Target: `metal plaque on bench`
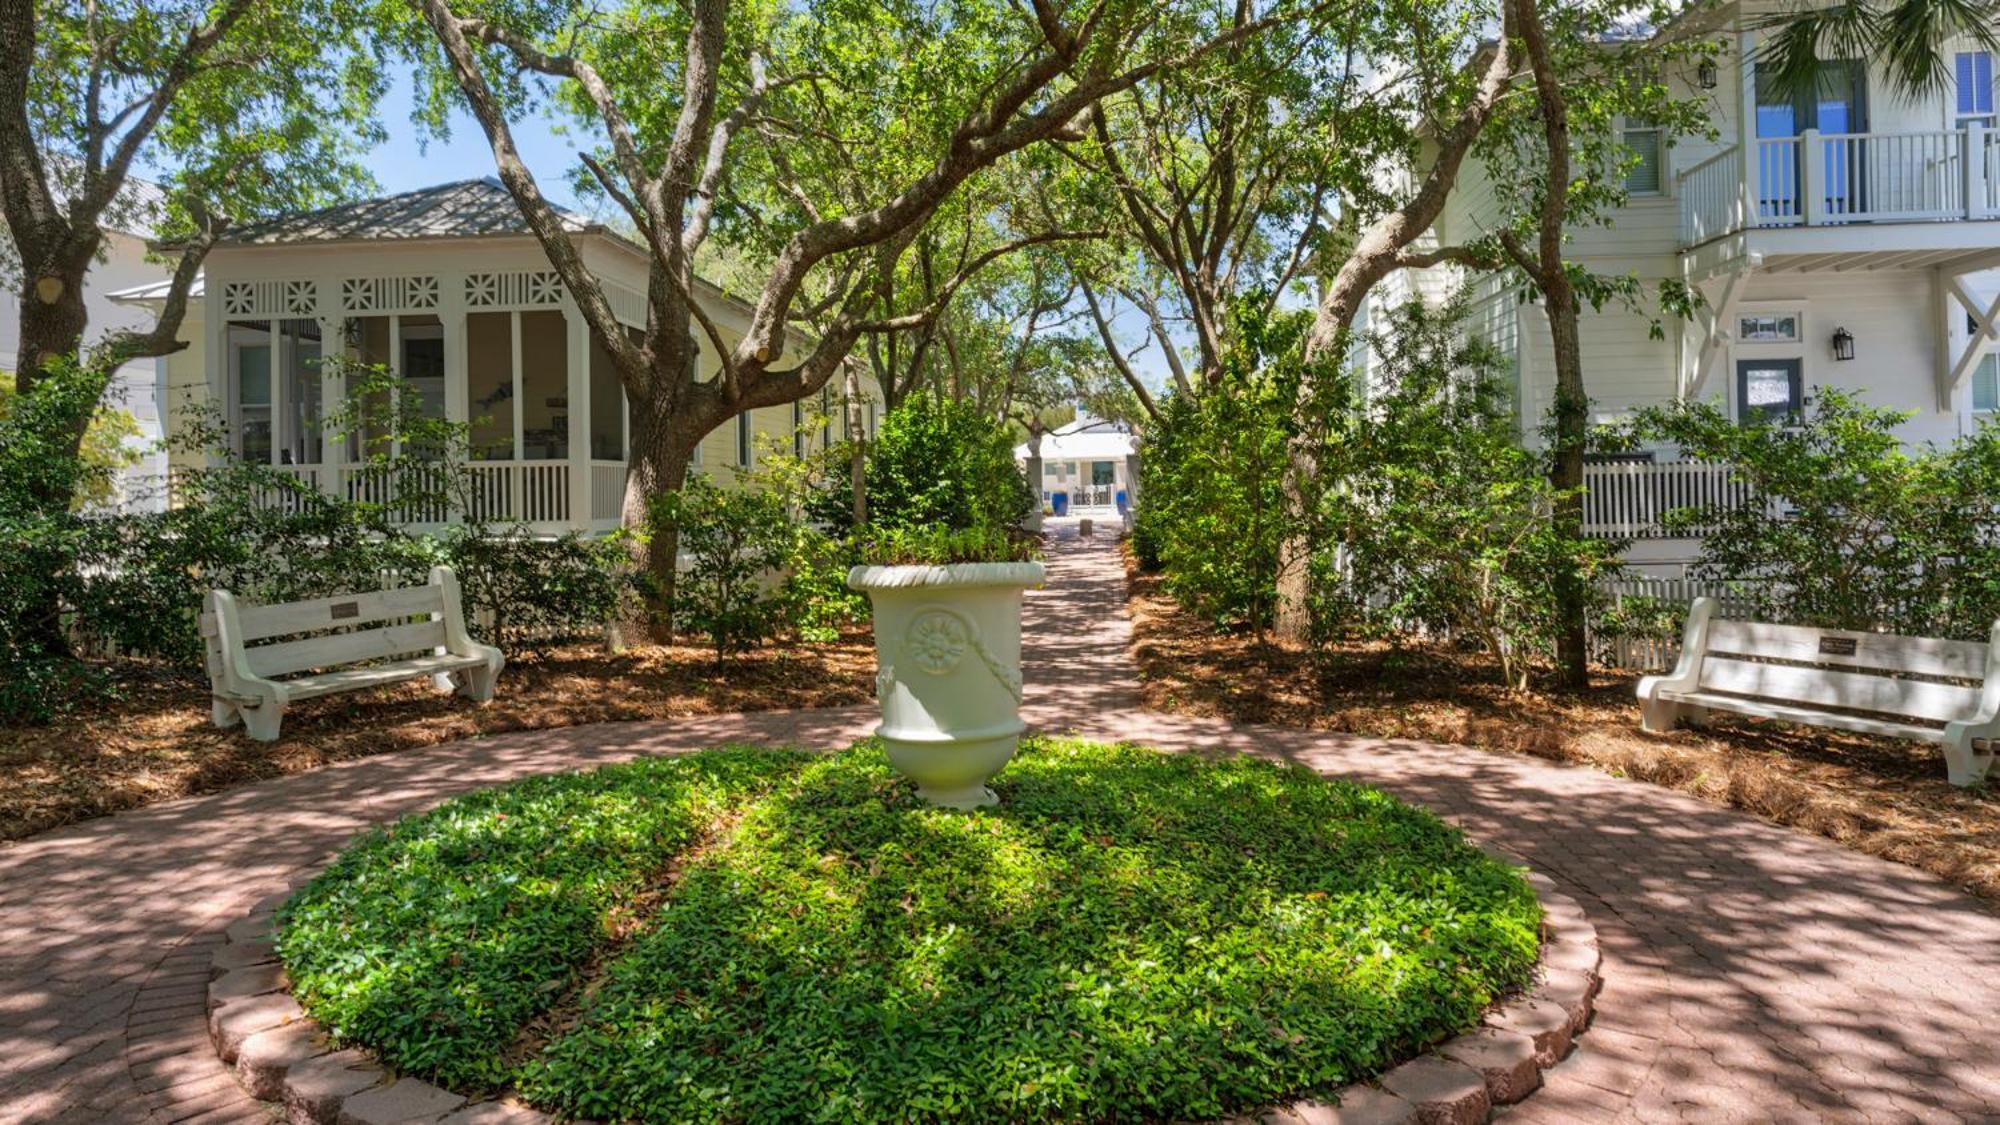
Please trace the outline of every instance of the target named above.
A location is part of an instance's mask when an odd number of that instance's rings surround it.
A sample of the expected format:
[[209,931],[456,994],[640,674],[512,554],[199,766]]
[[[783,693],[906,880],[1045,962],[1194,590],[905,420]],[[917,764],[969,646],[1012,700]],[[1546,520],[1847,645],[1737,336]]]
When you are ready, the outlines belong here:
[[330,618],[336,621],[357,618],[360,613],[358,602],[334,603],[330,608]]
[[1818,652],[1823,655],[1854,656],[1857,652],[1857,637],[1821,636],[1818,642]]

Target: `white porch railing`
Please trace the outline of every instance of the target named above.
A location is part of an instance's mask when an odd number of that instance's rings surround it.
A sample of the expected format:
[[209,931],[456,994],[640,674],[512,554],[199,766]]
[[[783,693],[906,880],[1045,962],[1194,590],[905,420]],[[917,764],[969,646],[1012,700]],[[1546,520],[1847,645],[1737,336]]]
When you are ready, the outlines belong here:
[[1738,149],[1730,149],[1678,174],[1679,236],[1684,248],[1750,227],[1825,226],[1864,223],[2000,219],[2000,149],[1994,132],[1976,123],[1960,130],[1823,134],[1811,129],[1796,137],[1757,139],[1752,145],[1750,167],[1744,168]]
[[[317,464],[276,466],[276,471],[292,475],[313,488],[354,502],[386,505],[393,521],[411,524],[440,524],[454,519],[453,505],[462,500],[475,518],[489,522],[545,524],[567,524],[571,521],[570,464],[564,461],[523,462],[475,462],[463,467],[469,476],[462,498],[454,492],[443,465],[348,465],[336,467]],[[296,506],[290,495],[274,489],[260,501],[270,507]]]
[[1067,493],[1069,508],[1106,508],[1114,506],[1118,487],[1114,485],[1076,485],[1078,486],[1058,487],[1047,490],[1052,494]]
[[590,517],[594,521],[610,521],[615,523],[621,519],[627,472],[626,464],[621,461],[593,460],[589,468]]
[[1739,149],[1731,148],[1707,159],[1680,175],[1680,240],[1683,245],[1696,245],[1740,228],[1743,201],[1741,155]]
[[[1758,502],[1755,492],[1726,464],[1689,460],[1589,464],[1585,466],[1585,534],[1615,538],[1669,538],[1661,522],[1666,512],[1691,507],[1736,507]],[[1701,534],[1706,527],[1689,528],[1686,533]]]

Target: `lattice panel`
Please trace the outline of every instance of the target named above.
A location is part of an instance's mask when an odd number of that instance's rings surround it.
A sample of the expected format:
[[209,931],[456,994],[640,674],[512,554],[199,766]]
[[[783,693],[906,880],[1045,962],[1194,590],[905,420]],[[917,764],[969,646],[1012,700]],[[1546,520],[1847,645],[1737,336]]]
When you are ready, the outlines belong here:
[[437,276],[414,276],[347,278],[342,280],[341,303],[343,313],[384,313],[419,310],[435,310],[439,307],[440,285]]
[[552,306],[560,303],[564,292],[558,275],[555,271],[529,271],[525,272],[486,272],[469,274],[466,279],[466,305],[472,308],[521,307]]
[[225,316],[284,316],[309,317],[317,314],[317,284],[310,280],[285,280],[281,281],[233,281],[224,283],[222,300]]

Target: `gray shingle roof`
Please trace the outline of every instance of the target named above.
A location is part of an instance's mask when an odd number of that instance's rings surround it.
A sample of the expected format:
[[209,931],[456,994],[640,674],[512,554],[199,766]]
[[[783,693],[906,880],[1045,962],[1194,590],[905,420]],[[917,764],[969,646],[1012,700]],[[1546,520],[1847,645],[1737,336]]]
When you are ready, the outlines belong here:
[[[265,244],[357,240],[401,240],[530,234],[530,230],[513,198],[496,178],[490,177],[460,181],[251,223],[227,233],[222,241],[237,244]],[[565,224],[574,232],[602,230],[598,224],[557,208]]]

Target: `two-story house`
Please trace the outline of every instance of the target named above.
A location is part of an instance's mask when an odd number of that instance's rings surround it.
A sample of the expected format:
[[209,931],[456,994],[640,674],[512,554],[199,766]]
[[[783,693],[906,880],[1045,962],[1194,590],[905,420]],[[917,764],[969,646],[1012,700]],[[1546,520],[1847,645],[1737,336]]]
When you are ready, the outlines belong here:
[[[1663,340],[1651,335],[1651,317],[1615,307],[1581,317],[1582,350],[1594,421],[1615,421],[1636,408],[1677,399],[1714,400],[1738,418],[1789,415],[1804,409],[1817,385],[1854,390],[1871,404],[1911,412],[1903,434],[1910,443],[1951,440],[2000,409],[2000,157],[1994,57],[1971,42],[1947,48],[1952,80],[1943,94],[1915,98],[1894,87],[1877,59],[1826,62],[1815,97],[1781,91],[1757,58],[1771,18],[1791,10],[1774,0],[1739,0],[1692,13],[1659,34],[1701,37],[1723,45],[1717,61],[1668,75],[1676,94],[1707,106],[1716,137],[1667,139],[1643,121],[1623,122],[1623,140],[1640,158],[1626,180],[1630,198],[1608,224],[1574,230],[1567,253],[1597,273],[1637,275],[1653,308],[1661,279],[1680,279],[1701,295],[1703,305],[1693,320],[1666,319]],[[1546,318],[1494,278],[1467,278],[1446,267],[1401,278],[1376,296],[1389,302],[1469,284],[1475,328],[1511,357],[1524,436],[1531,440],[1550,406],[1555,385]],[[1632,463],[1591,467],[1591,518],[1602,530],[1642,534],[1657,512],[1727,487],[1717,468],[1679,463],[1668,450],[1654,450]],[[1442,245],[1472,241],[1496,221],[1493,191],[1482,170],[1471,161],[1433,234]],[[1675,549],[1662,544],[1651,554],[1671,558]]]
[[[492,522],[520,522],[541,533],[617,527],[625,485],[630,421],[620,381],[507,192],[493,179],[474,179],[274,219],[231,231],[210,253],[181,334],[189,346],[165,361],[167,430],[185,431],[198,409],[219,411],[235,455],[269,464],[332,494],[371,500],[384,486],[355,442],[331,431],[345,391],[343,374],[321,358],[335,353],[387,369],[412,390],[422,409],[467,428],[479,515]],[[747,411],[706,438],[694,457],[697,470],[726,484],[754,466],[761,445],[802,453],[841,439],[851,409],[871,436],[879,422],[879,390],[864,375],[861,402],[847,403],[836,386],[813,401]],[[648,251],[605,226],[566,214],[572,235],[621,321],[637,330],[645,324]],[[702,281],[695,297],[731,344],[748,328],[749,305]],[[157,306],[167,286],[157,282],[116,294],[127,305]],[[463,513],[422,512],[409,515],[411,523],[447,522]],[[701,375],[713,375],[718,359],[704,348]],[[178,449],[178,466],[204,456],[199,450]],[[808,342],[794,333],[786,354]]]

